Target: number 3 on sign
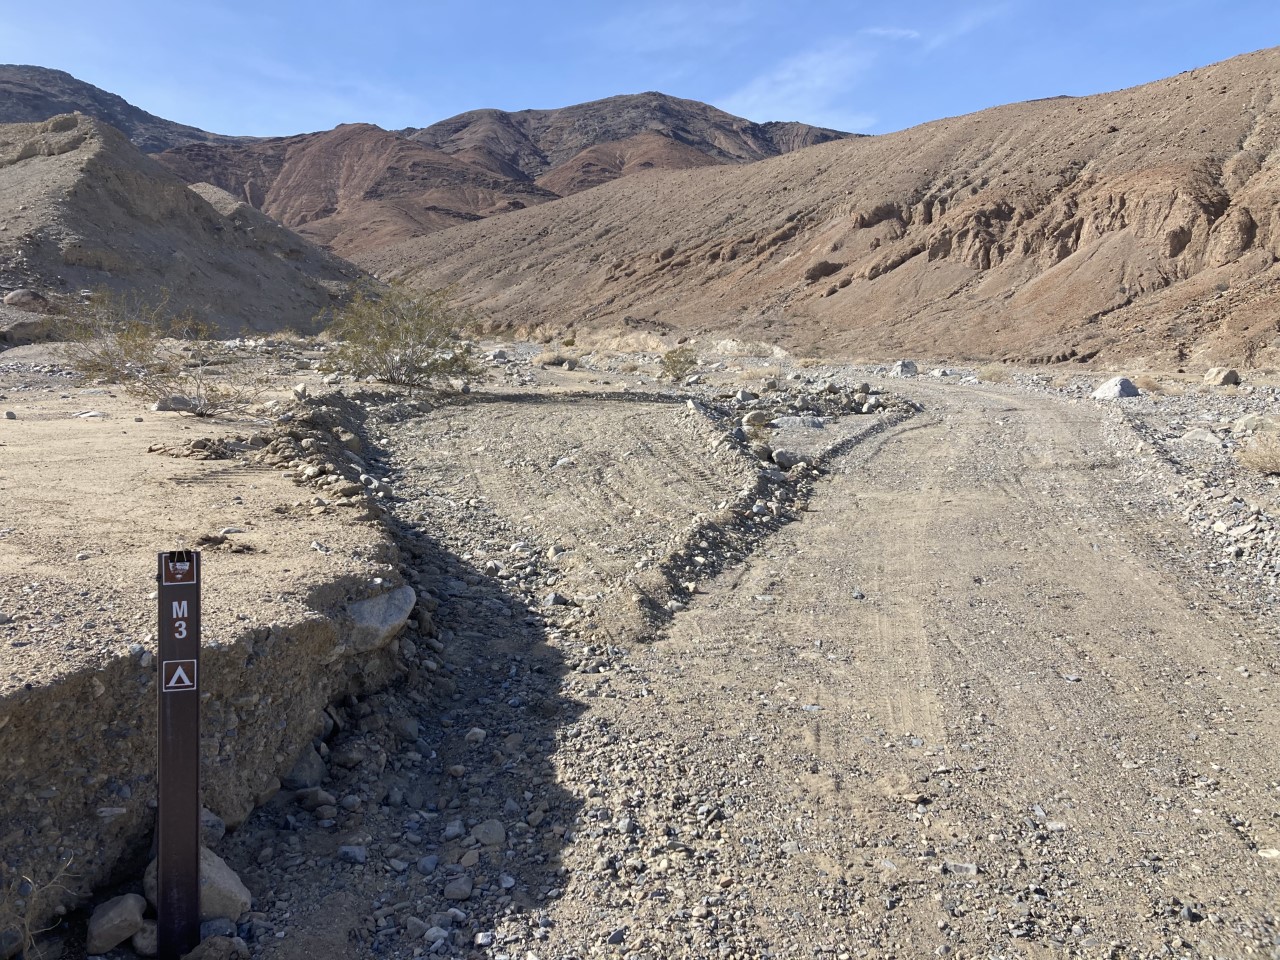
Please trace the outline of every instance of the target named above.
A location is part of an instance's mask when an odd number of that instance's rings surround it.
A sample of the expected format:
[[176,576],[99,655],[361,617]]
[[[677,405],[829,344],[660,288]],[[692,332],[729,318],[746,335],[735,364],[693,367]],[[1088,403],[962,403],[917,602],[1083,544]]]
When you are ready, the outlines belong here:
[[173,630],[175,639],[181,640],[186,638],[187,634],[187,630],[188,604],[186,600],[176,601],[172,602]]

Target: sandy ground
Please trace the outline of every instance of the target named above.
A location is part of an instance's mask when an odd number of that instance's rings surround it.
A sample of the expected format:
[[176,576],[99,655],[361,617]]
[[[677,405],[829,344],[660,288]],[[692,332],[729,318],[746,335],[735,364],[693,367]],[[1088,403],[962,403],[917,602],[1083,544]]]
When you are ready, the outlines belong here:
[[311,610],[305,599],[312,587],[366,565],[382,535],[370,526],[349,523],[334,509],[314,516],[306,496],[285,473],[241,460],[202,460],[147,450],[154,446],[179,450],[198,438],[244,437],[270,429],[263,420],[204,421],[174,413],[153,413],[140,401],[109,388],[80,386],[76,379],[56,373],[33,373],[23,358],[55,359],[45,348],[21,348],[0,355],[0,406],[16,419],[0,419],[0,608],[9,620],[0,626],[0,694],[24,683],[44,683],[68,672],[129,654],[128,645],[140,643],[154,651],[156,553],[165,550],[197,547],[200,537],[235,528],[223,545],[201,548],[205,567],[204,628],[208,642],[233,631],[250,613],[284,621]]

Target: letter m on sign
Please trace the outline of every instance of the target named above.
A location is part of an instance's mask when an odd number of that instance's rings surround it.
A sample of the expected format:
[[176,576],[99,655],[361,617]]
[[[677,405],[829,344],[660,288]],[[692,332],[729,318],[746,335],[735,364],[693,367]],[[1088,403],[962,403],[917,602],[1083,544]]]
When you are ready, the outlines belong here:
[[175,619],[188,617],[188,603],[185,599],[181,601],[173,601],[172,606],[173,611],[172,615]]

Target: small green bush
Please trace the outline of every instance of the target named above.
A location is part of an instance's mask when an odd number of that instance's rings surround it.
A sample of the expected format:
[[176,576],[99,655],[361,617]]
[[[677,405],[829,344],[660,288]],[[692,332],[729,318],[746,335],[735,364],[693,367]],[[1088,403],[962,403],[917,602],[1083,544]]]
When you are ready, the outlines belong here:
[[661,359],[660,364],[663,375],[677,381],[681,380],[688,376],[696,369],[698,360],[696,354],[692,348],[686,346],[675,348],[666,352]]
[[239,371],[224,369],[231,357],[223,344],[207,340],[209,329],[189,313],[171,313],[165,290],[154,300],[123,296],[103,290],[94,293],[87,304],[69,319],[64,329],[68,340],[67,357],[84,378],[120,384],[127,394],[151,403],[163,402],[172,410],[199,417],[227,416],[244,412],[259,400],[265,384],[259,379]]
[[334,317],[329,333],[340,342],[337,354],[340,365],[359,376],[372,376],[383,382],[408,387],[411,392],[450,377],[469,378],[479,375],[466,334],[477,326],[475,318],[469,311],[454,305],[451,291],[445,288],[416,293],[398,282],[381,291],[359,288],[349,303]]

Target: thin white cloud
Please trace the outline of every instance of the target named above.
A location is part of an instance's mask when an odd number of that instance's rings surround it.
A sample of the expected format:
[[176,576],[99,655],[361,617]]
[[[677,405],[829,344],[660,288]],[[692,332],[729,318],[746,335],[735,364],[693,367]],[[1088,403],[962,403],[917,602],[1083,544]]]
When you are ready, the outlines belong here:
[[850,132],[862,131],[874,125],[876,117],[851,107],[855,84],[874,61],[874,54],[844,40],[813,49],[781,61],[717,103],[723,109],[754,121],[800,121]]
[[640,7],[617,15],[589,29],[592,40],[599,45],[631,55],[673,54],[703,49],[722,49],[732,38],[737,29],[748,24],[759,16],[759,0],[740,0],[736,2],[715,5],[682,3],[670,3]]
[[1012,3],[998,3],[965,11],[942,30],[929,36],[924,45],[924,51],[929,52],[947,46],[1007,12],[1011,7]]
[[860,30],[859,34],[880,38],[903,40],[918,40],[923,36],[918,30],[906,28],[888,27],[868,27]]

